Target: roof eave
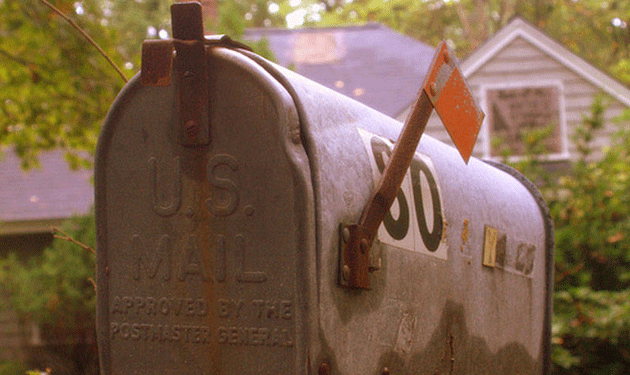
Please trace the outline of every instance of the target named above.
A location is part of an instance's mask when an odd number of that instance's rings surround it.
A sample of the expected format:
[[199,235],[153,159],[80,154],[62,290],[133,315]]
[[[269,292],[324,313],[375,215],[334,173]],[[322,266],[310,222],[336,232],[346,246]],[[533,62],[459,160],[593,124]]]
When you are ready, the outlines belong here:
[[492,37],[461,63],[462,74],[467,78],[473,75],[477,70],[491,59],[500,51],[519,36],[538,48],[552,58],[558,61],[589,82],[615,98],[624,104],[630,107],[630,90],[616,80],[573,53],[565,47],[522,19],[516,18]]

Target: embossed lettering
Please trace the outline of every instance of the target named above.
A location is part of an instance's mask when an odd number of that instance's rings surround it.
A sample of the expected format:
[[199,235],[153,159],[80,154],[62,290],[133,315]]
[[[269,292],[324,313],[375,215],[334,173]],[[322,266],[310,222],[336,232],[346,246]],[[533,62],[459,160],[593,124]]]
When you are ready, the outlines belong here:
[[150,324],[138,323],[126,323],[112,322],[110,325],[110,338],[113,340],[126,340],[141,341],[165,343],[170,342],[179,342],[197,344],[206,344],[211,343],[211,328],[207,326],[173,325]]
[[260,346],[281,347],[289,347],[293,346],[293,340],[289,329],[283,328],[250,327],[230,326],[231,327],[219,326],[217,332],[217,339],[220,344],[237,345]]
[[241,300],[237,300],[219,299],[218,302],[218,312],[220,317],[224,318],[233,317],[237,318],[241,316],[241,311],[245,305],[245,301]]
[[145,247],[139,235],[136,234],[132,236],[132,245],[134,257],[133,277],[136,281],[140,279],[141,270],[144,269],[149,279],[154,279],[156,276],[160,267],[162,270],[162,280],[166,281],[170,280],[171,272],[171,256],[170,239],[168,235],[161,236],[157,243],[155,251],[148,251]]
[[293,315],[292,310],[292,302],[287,300],[282,300],[284,301],[280,301],[280,317],[286,320],[291,320]]
[[[179,157],[174,158],[174,178],[158,178],[158,173],[157,160],[154,156],[149,159],[149,167],[153,185],[153,209],[155,213],[161,216],[170,216],[176,213],[181,205],[181,162]],[[158,187],[159,182],[164,180],[173,181],[173,191],[172,195],[169,199],[165,199],[164,189],[160,192]]]
[[147,305],[147,315],[151,315],[156,314],[156,312],[154,308],[155,306],[155,299],[151,297],[147,297],[146,299]]
[[281,318],[286,320],[290,320],[293,316],[292,307],[292,301],[288,300],[283,300],[279,301],[275,300],[262,300],[258,299],[256,300],[252,300],[251,303],[255,308],[256,312],[256,317],[259,318],[276,319]]
[[254,283],[259,283],[267,281],[267,276],[265,272],[257,271],[244,271],[245,265],[245,241],[243,236],[239,234],[236,237],[236,250],[237,276],[237,280],[241,282]]
[[[111,306],[111,314],[153,316],[158,315],[167,316],[171,315],[178,316],[206,316],[208,313],[208,304],[206,300],[201,298],[194,299],[192,298],[168,298],[164,297],[157,299],[153,297],[129,296],[113,296]],[[240,305],[237,311],[240,314]],[[241,300],[240,304],[245,304]]]
[[135,297],[134,300],[136,314],[141,314],[144,309],[145,305],[145,299],[141,297]]
[[239,198],[237,187],[233,181],[229,179],[221,177],[217,177],[217,171],[220,166],[225,166],[235,173],[238,169],[238,163],[235,158],[230,155],[224,154],[220,154],[211,158],[207,166],[207,174],[209,182],[212,186],[224,192],[227,196],[223,199],[209,198],[206,203],[209,212],[216,216],[228,216],[235,212],[238,206]]
[[198,245],[197,236],[191,235],[188,239],[186,247],[183,256],[182,263],[179,275],[179,279],[183,281],[187,276],[200,275],[202,280],[206,281],[209,277],[203,255],[200,251]]

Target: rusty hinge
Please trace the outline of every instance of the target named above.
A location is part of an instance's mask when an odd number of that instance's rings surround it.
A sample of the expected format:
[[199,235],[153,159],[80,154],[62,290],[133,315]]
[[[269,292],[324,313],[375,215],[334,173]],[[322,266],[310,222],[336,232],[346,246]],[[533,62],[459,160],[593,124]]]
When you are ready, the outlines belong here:
[[476,104],[445,42],[441,42],[438,48],[417,100],[408,116],[375,192],[364,209],[358,223],[350,225],[341,225],[341,231],[339,284],[353,288],[370,289],[369,272],[381,267],[375,263],[372,249],[378,229],[396,197],[433,109],[435,108],[465,161],[469,161],[484,115]]
[[204,37],[201,3],[195,2],[174,3],[171,7],[171,13],[173,28],[173,39],[159,40],[148,40],[143,43],[142,54],[141,83],[145,85],[154,86],[167,86],[171,84],[173,72],[175,74],[178,99],[178,108],[180,143],[186,146],[208,145],[210,137],[209,124],[208,81],[206,47],[221,46],[233,48],[250,49],[243,44],[233,41],[228,36],[216,36]]
[[175,68],[178,78],[178,85],[179,121],[181,138],[181,143],[186,146],[203,145],[209,143],[208,96],[208,83],[205,51],[202,12],[201,4],[196,2],[184,2],[171,5],[171,11],[174,49],[176,53],[175,58]]
[[201,5],[197,2],[174,3],[171,8],[173,39],[159,40],[148,40],[143,43],[142,54],[141,83],[145,85],[156,86],[167,86],[171,84],[173,71],[175,72],[178,101],[178,108],[180,143],[185,146],[193,146],[209,144],[208,85],[204,36]]

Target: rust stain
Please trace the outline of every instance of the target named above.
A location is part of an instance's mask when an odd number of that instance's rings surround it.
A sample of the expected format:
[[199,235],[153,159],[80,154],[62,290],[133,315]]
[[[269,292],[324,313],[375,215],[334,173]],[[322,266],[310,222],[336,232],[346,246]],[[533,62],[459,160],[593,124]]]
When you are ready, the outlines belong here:
[[463,253],[463,249],[466,244],[467,244],[469,233],[469,223],[468,219],[465,219],[464,222],[464,227],[462,233],[462,245],[460,249]]
[[447,229],[449,224],[448,221],[444,220],[443,221],[443,228],[441,242],[445,240],[447,236]]
[[453,374],[455,358],[454,343],[454,337],[452,333],[449,334],[449,338],[450,354],[451,354],[450,359],[450,369],[449,374]]

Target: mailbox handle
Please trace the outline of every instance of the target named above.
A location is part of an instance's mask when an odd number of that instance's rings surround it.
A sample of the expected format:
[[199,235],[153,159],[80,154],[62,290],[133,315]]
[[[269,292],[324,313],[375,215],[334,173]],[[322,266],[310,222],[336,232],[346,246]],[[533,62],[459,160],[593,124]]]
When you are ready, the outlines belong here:
[[432,112],[435,107],[465,161],[468,161],[484,116],[475,103],[445,42],[442,42],[438,47],[431,66],[412,110],[407,118],[385,169],[374,193],[363,211],[358,223],[341,227],[340,284],[352,288],[370,289],[369,272],[379,268],[370,266],[370,251],[380,226],[396,197],[405,175],[409,167]]

